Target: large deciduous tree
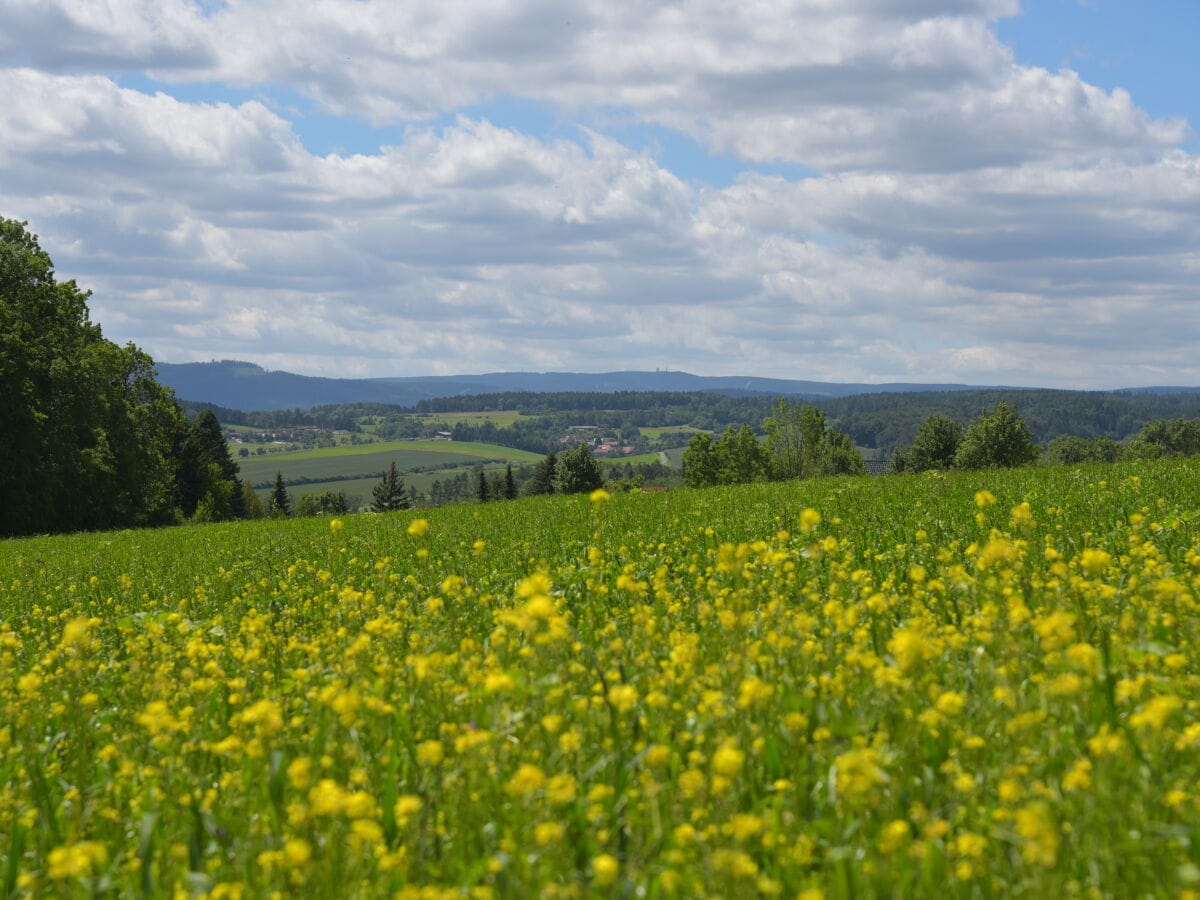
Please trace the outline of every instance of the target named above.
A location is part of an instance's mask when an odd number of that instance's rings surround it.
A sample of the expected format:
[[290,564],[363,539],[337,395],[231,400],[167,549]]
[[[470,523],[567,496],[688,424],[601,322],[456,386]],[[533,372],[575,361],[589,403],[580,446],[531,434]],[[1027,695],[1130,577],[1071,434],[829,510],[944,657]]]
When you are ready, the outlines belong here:
[[925,472],[930,470],[949,469],[954,465],[956,455],[964,433],[964,428],[959,422],[942,414],[931,414],[922,421],[908,450],[894,460],[894,470],[899,471]]
[[98,325],[90,321],[87,306],[89,294],[71,281],[57,281],[52,261],[23,223],[0,217],[0,405],[0,535],[154,524],[171,520],[176,441],[187,425],[171,391],[156,382],[152,359],[132,345],[121,347],[105,339]]
[[587,443],[581,441],[576,447],[558,454],[554,477],[554,492],[564,494],[588,492],[603,486],[604,478],[601,464],[593,455]]
[[955,467],[964,469],[1005,468],[1025,465],[1036,460],[1040,452],[1033,439],[1030,429],[1011,404],[1001,401],[992,411],[985,410],[966,430],[955,455]]

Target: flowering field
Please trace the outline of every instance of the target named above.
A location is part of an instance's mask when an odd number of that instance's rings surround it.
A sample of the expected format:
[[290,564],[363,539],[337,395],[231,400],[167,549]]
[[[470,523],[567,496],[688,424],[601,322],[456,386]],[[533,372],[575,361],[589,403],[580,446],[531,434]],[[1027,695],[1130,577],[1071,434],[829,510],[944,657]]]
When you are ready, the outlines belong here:
[[328,521],[261,522],[0,543],[0,896],[676,896],[1064,895],[1198,896],[1200,869],[1200,461],[1106,467],[827,481],[658,494],[552,498]]

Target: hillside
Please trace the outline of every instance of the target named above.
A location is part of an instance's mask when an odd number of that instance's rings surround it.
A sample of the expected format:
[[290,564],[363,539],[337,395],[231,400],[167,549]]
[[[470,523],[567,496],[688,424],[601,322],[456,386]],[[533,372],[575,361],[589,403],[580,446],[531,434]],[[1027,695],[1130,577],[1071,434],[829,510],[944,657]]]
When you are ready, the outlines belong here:
[[870,384],[834,383],[739,376],[706,377],[680,372],[541,373],[514,372],[456,376],[429,376],[402,378],[345,379],[304,376],[281,371],[268,371],[252,363],[233,361],[182,364],[158,363],[159,380],[173,388],[180,399],[245,410],[305,409],[323,404],[376,403],[411,406],[422,400],[450,396],[511,391],[553,392],[704,391],[814,397],[834,397],[866,392],[966,389],[965,385]]

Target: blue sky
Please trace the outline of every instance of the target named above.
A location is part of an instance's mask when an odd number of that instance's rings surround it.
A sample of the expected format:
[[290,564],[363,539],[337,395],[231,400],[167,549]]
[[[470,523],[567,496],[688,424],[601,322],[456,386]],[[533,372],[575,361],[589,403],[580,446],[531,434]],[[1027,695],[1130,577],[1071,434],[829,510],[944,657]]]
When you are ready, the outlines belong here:
[[1018,61],[1055,70],[1064,67],[1075,69],[1089,82],[1109,89],[1120,88],[1130,91],[1141,107],[1158,117],[1186,116],[1195,129],[1200,128],[1200,54],[1196,46],[1200,33],[1200,4],[1192,0],[1024,0],[1022,14],[1000,20],[995,27],[999,38],[1012,47]]
[[716,0],[650,6],[570,0],[471,0],[440,7],[373,0],[194,2],[190,0],[0,0],[0,91],[16,100],[0,109],[0,214],[29,220],[64,273],[93,288],[92,314],[115,340],[132,340],[166,362],[235,357],[315,375],[404,375],[521,369],[669,369],[850,381],[944,381],[1094,387],[1200,382],[1196,283],[1200,282],[1200,102],[1195,93],[1200,3],[1033,0],[857,0],[842,5],[810,0],[747,7],[734,17]]

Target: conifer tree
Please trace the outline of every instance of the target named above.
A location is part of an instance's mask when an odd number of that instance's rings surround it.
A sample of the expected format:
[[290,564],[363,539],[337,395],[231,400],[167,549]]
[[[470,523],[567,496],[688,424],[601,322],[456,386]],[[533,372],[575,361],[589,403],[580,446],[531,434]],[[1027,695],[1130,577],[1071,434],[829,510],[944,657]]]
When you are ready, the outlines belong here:
[[491,491],[484,471],[481,467],[478,471],[478,476],[476,494],[479,502],[484,503],[488,502],[491,498]]
[[371,510],[375,512],[388,512],[410,508],[410,503],[403,480],[398,473],[396,464],[393,460],[382,479],[372,490],[372,501]]
[[277,472],[277,476],[273,488],[269,505],[269,512],[272,517],[286,517],[289,513],[291,504],[281,472]]
[[513,472],[511,463],[507,465],[504,480],[504,498],[507,500],[515,499],[517,494]]

